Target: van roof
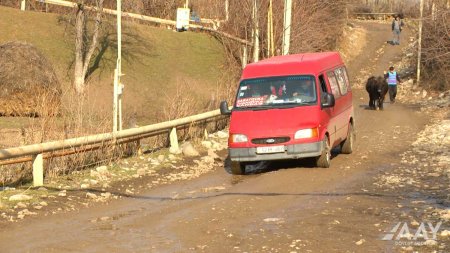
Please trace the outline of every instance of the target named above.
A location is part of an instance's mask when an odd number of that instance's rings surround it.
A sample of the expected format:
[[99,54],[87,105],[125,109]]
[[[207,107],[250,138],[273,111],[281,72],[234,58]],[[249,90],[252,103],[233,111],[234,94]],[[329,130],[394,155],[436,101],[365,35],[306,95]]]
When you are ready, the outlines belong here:
[[260,61],[256,63],[248,64],[243,71],[241,79],[246,79],[262,77],[277,76],[283,76],[303,74],[310,74],[315,75],[323,71],[334,67],[343,64],[343,62],[338,52],[323,52],[319,53],[307,53],[273,57]]

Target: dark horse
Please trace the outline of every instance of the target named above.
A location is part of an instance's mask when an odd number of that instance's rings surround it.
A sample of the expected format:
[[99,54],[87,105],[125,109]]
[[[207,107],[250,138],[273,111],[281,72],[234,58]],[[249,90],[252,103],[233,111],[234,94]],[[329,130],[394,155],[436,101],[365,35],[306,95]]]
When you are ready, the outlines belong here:
[[366,89],[369,94],[369,108],[374,110],[378,108],[383,111],[383,104],[385,97],[385,96],[388,91],[388,86],[387,82],[384,77],[379,76],[377,77],[371,76],[367,81],[366,85]]

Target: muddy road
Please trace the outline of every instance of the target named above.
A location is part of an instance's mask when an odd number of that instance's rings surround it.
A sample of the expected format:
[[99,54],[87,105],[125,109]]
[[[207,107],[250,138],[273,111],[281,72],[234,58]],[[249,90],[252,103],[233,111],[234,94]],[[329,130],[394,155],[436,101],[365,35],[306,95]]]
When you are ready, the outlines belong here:
[[[0,252],[392,252],[393,246],[388,242],[380,240],[384,230],[395,221],[390,215],[397,207],[395,200],[398,196],[394,194],[375,191],[372,185],[374,176],[383,171],[389,170],[399,162],[399,154],[407,149],[427,122],[427,118],[418,112],[417,108],[400,104],[387,104],[384,111],[372,111],[365,109],[368,99],[365,91],[359,88],[353,88],[357,135],[356,150],[352,155],[336,154],[329,169],[315,168],[307,161],[274,162],[266,164],[250,175],[242,176],[233,176],[220,167],[193,180],[181,181],[144,191],[138,195],[67,213],[31,219],[17,223],[12,223],[0,228]],[[347,66],[354,85],[362,74],[365,80],[371,72],[379,74],[402,57],[402,46],[390,46],[385,43],[390,37],[390,24],[362,23],[368,33],[368,41],[363,53]],[[405,41],[409,34],[407,29],[402,35]]]

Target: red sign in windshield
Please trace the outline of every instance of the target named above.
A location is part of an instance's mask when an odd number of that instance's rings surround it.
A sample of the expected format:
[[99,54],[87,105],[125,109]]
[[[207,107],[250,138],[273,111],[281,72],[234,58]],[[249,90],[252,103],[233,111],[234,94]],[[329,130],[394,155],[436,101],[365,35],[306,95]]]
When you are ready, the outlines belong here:
[[264,96],[258,97],[254,97],[238,99],[236,102],[236,106],[239,107],[247,107],[258,106],[263,105],[268,96],[266,95]]

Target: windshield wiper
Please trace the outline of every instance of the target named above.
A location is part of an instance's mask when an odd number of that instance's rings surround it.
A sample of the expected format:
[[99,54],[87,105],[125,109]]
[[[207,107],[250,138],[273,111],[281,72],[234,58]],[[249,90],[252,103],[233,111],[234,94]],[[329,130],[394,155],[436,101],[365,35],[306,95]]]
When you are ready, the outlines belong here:
[[309,102],[290,102],[278,103],[280,104],[275,103],[264,105],[255,106],[249,107],[238,107],[234,109],[236,110],[251,110],[255,111],[273,109],[286,109],[293,108],[298,106],[315,104],[317,102],[311,101],[307,101]]
[[308,105],[316,103],[314,102],[309,101],[307,102],[287,102],[280,104],[273,104],[276,105],[272,108],[279,108],[281,109],[286,108],[290,108],[303,105]]
[[251,110],[255,111],[260,110],[267,110],[275,107],[268,105],[259,105],[261,106],[251,107],[239,107],[235,109],[240,110]]

